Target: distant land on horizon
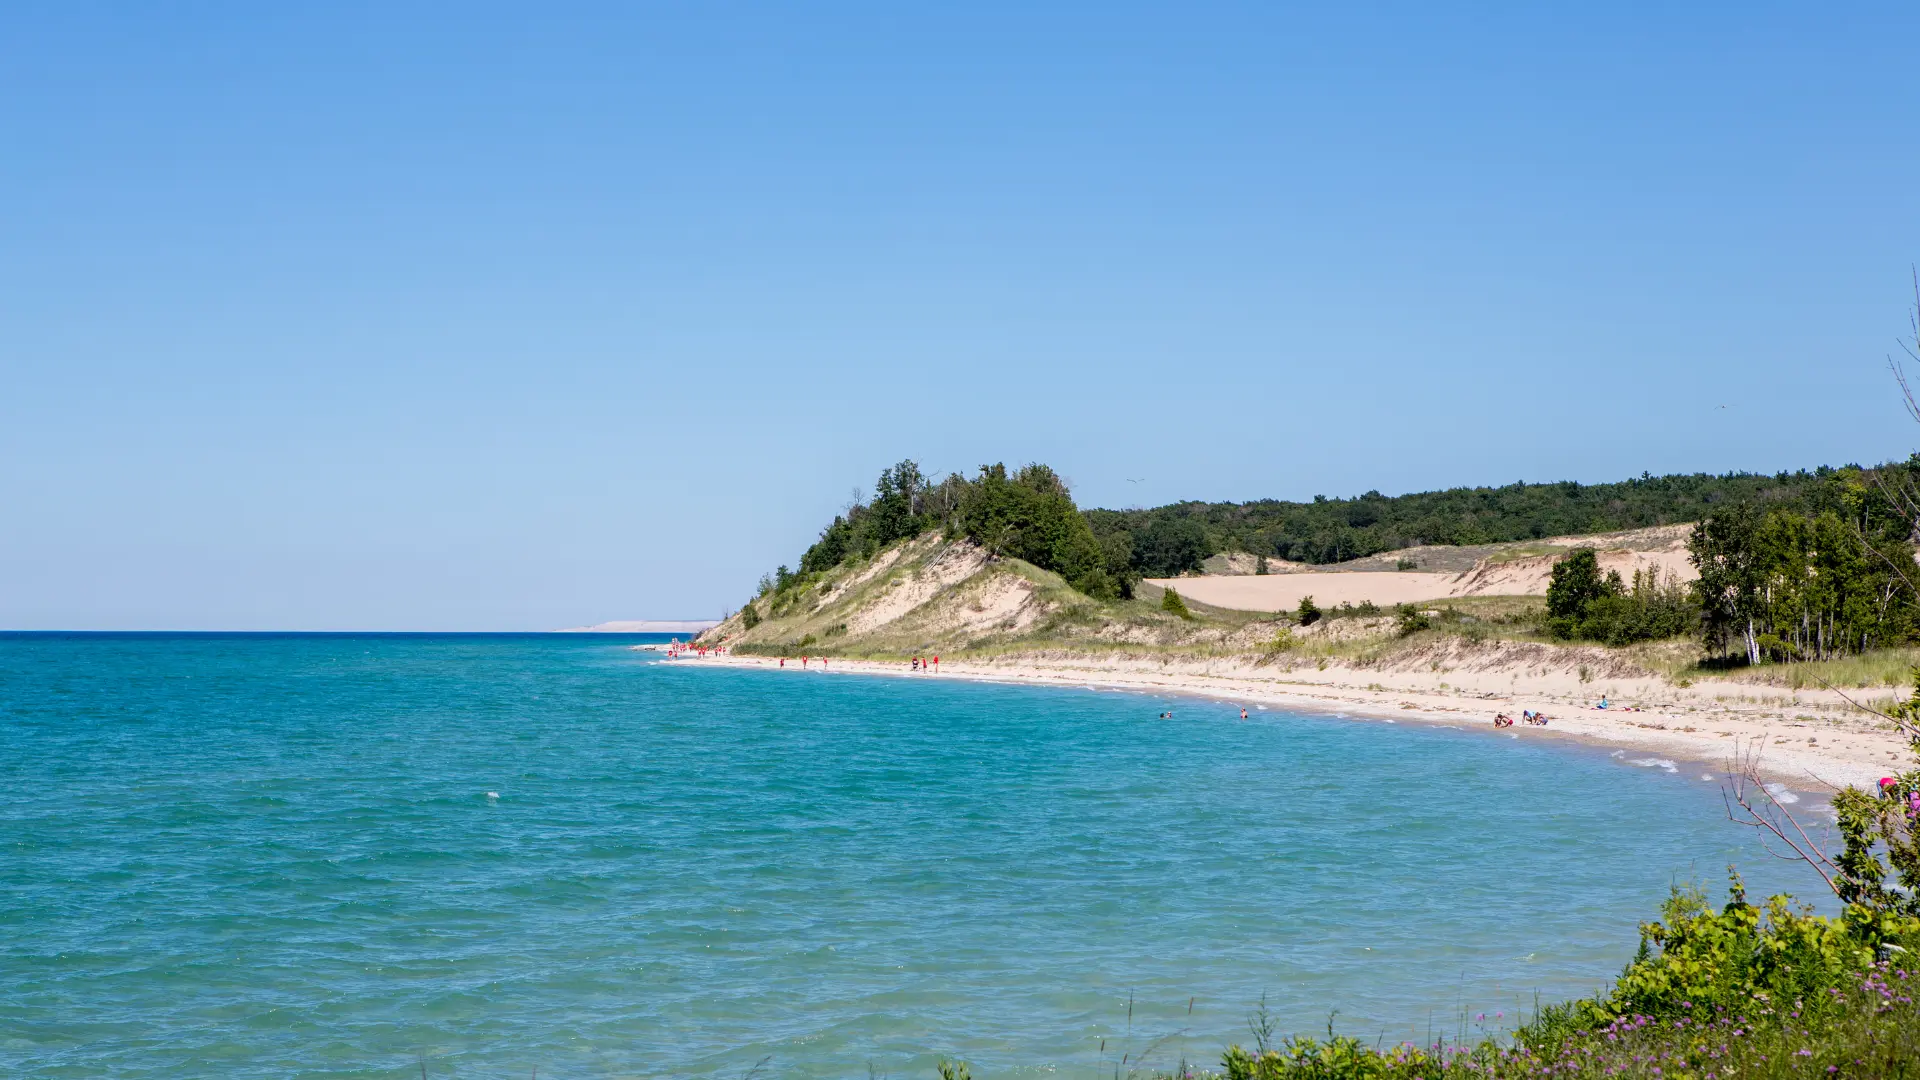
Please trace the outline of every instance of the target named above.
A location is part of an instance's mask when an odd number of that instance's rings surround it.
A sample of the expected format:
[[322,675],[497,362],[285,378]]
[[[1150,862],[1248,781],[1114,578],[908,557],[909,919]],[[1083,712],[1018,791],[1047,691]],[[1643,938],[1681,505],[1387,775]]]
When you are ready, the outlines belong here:
[[718,625],[718,620],[628,620],[605,622],[589,626],[573,627],[552,631],[558,633],[699,633]]

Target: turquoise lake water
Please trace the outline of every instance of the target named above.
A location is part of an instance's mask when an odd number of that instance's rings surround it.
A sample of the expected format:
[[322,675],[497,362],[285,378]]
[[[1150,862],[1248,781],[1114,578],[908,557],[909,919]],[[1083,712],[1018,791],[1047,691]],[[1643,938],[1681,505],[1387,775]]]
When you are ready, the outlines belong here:
[[418,1077],[604,1077],[702,1075],[818,1076],[927,1075],[940,1055],[968,1059],[978,1075],[1096,1075],[1120,1059],[1215,1061],[1262,997],[1286,1031],[1340,1030],[1389,1040],[1503,1024],[1535,1000],[1589,992],[1618,971],[1673,881],[1698,878],[1716,891],[1734,860],[1757,891],[1818,887],[1725,820],[1718,783],[1550,739],[1265,711],[1244,723],[1230,704],[1109,692],[714,668],[629,650],[628,640],[585,636],[0,635],[0,1075],[12,1077]]

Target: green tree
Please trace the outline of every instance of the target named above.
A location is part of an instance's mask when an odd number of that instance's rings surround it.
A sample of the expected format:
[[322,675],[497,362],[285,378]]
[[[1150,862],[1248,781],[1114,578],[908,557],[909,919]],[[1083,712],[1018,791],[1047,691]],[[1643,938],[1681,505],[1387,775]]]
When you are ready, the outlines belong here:
[[1164,591],[1161,607],[1165,611],[1189,620],[1193,617],[1182,598],[1173,587],[1169,586]]
[[1078,590],[1102,599],[1121,596],[1122,582],[1107,570],[1108,555],[1075,505],[1065,484],[1049,466],[1031,463],[1010,475],[1002,463],[984,467],[961,498],[957,517],[961,532],[996,555],[1018,558],[1059,574]]
[[1322,617],[1322,611],[1317,607],[1310,594],[1302,597],[1298,605],[1296,615],[1299,625],[1303,627],[1311,625]]
[[1132,542],[1127,533],[1115,532],[1099,538],[1105,570],[1114,583],[1120,598],[1130,600],[1134,598],[1136,586],[1140,580],[1140,574],[1134,566]]
[[1701,574],[1693,587],[1700,604],[1702,632],[1709,647],[1719,652],[1736,640],[1750,665],[1766,659],[1814,659],[1905,643],[1913,637],[1918,613],[1911,583],[1917,570],[1905,529],[1876,524],[1871,512],[1843,520],[1843,506],[1811,515],[1778,508],[1763,514],[1744,504],[1716,513],[1697,525],[1689,539],[1690,558]]
[[1176,577],[1184,573],[1201,569],[1204,562],[1213,552],[1202,524],[1191,517],[1163,517],[1154,519],[1135,539],[1135,562],[1145,575],[1157,577]]
[[919,534],[928,524],[921,511],[925,496],[926,481],[915,461],[905,460],[881,473],[875,485],[875,498],[868,508],[868,531],[875,548],[882,548],[896,542]]
[[[1550,624],[1561,624],[1570,627],[1582,617],[1590,603],[1603,597],[1619,594],[1617,574],[1611,581],[1600,571],[1595,550],[1583,546],[1562,557],[1553,567],[1547,593],[1547,611]],[[1572,636],[1570,631],[1559,636]]]

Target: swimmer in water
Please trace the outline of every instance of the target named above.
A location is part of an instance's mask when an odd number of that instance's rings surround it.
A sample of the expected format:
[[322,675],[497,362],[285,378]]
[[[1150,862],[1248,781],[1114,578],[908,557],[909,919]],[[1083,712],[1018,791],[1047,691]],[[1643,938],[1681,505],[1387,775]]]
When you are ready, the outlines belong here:
[[1240,711],[1240,717],[1243,721],[1249,718],[1248,710],[1243,706]]

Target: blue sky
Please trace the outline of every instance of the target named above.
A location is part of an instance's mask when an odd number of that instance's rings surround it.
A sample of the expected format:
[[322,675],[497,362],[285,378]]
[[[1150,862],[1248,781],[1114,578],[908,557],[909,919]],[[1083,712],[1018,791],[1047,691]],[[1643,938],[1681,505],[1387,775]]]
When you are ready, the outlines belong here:
[[1920,446],[1883,366],[1905,326],[1920,243],[1920,145],[1911,136],[1920,5],[1325,5],[900,5],[10,5],[0,12],[0,628],[537,629],[617,618],[706,616],[735,605],[885,465],[909,455],[935,471],[1038,459],[1056,465],[1092,506],[1274,497],[1885,460]]

